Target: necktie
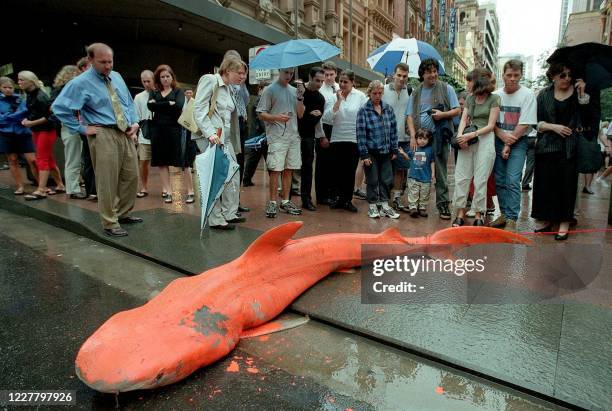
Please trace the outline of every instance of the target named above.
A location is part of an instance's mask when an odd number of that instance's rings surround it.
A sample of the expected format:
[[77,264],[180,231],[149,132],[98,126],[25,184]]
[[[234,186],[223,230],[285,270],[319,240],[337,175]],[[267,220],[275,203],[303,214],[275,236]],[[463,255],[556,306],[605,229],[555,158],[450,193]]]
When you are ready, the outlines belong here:
[[125,132],[129,127],[128,121],[126,119],[121,106],[120,101],[115,89],[112,87],[110,77],[104,77],[105,84],[109,92],[111,100],[112,107],[117,123],[117,125],[120,130]]

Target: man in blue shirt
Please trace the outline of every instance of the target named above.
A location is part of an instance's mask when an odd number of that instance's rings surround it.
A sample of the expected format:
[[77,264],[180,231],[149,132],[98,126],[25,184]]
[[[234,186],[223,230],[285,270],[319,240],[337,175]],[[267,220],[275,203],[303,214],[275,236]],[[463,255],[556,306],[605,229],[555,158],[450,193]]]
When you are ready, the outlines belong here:
[[[119,224],[132,224],[142,222],[141,218],[131,217],[130,213],[134,206],[138,185],[138,164],[135,144],[139,127],[133,100],[124,81],[119,73],[113,71],[113,50],[104,43],[95,43],[86,48],[91,67],[66,85],[51,107],[58,119],[73,132],[87,135],[96,177],[99,211],[105,233],[110,236],[119,237],[129,234]],[[80,111],[81,119],[76,116]]]
[[441,219],[450,219],[449,201],[447,177],[447,167],[450,139],[453,133],[454,127],[452,122],[454,117],[460,114],[459,103],[454,89],[445,82],[438,80],[439,63],[433,59],[426,59],[421,62],[418,72],[421,83],[412,93],[406,112],[407,120],[407,126],[411,136],[410,146],[413,151],[417,149],[416,134],[421,128],[431,131],[433,135],[433,146],[435,170],[436,205]]

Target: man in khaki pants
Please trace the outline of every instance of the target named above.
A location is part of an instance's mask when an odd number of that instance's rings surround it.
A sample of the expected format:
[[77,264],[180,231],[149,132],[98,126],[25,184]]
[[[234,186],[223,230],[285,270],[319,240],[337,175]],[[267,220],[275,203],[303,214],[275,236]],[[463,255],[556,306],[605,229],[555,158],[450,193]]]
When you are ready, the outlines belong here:
[[[87,135],[93,164],[95,171],[99,210],[102,224],[105,234],[115,237],[128,236],[128,232],[119,225],[139,223],[144,220],[129,215],[134,206],[138,185],[138,164],[135,143],[139,128],[133,100],[124,81],[119,73],[113,71],[113,50],[103,43],[94,43],[88,47],[87,52],[91,67],[66,85],[52,106],[52,110],[62,123],[75,132]],[[79,110],[84,124],[81,124],[75,114]]]

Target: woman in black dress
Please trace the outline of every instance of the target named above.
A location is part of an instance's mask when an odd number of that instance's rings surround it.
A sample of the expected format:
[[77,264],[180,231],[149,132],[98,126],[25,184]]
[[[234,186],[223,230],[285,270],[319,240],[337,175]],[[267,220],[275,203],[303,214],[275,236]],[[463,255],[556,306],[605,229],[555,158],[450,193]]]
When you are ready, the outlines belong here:
[[[589,103],[589,95],[585,92],[586,84],[580,79],[574,80],[570,69],[561,63],[551,64],[547,72],[548,79],[552,81],[552,85],[540,92],[537,99],[538,111],[538,132],[536,146],[533,193],[532,217],[539,221],[535,232],[551,231],[553,223],[559,223],[558,233],[554,239],[561,241],[567,239],[569,226],[574,219],[574,211],[578,179],[576,156],[577,148],[577,140],[576,129],[581,125],[591,124],[593,112]],[[591,133],[589,127],[583,126],[585,136],[589,137]]]
[[[153,114],[151,125],[151,149],[152,155],[151,166],[159,167],[162,183],[162,196],[167,204],[172,202],[171,189],[168,166],[184,168],[188,166],[185,157],[184,135],[181,127],[177,122],[182,112],[185,101],[184,93],[177,85],[176,77],[169,65],[159,65],[154,74],[155,90],[150,93],[148,108]],[[187,202],[193,202],[193,185],[189,183],[191,179],[190,170],[186,169],[185,176],[188,185]]]

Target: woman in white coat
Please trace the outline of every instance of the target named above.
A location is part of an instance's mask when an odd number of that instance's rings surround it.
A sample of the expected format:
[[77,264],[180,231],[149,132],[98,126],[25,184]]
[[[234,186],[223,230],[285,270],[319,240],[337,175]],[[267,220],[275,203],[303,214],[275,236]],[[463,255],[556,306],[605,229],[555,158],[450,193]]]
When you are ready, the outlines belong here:
[[[236,162],[234,147],[240,147],[239,125],[236,104],[230,89],[231,85],[240,84],[246,77],[247,67],[245,63],[238,59],[227,58],[223,61],[218,74],[209,74],[202,76],[198,83],[194,105],[194,119],[204,138],[196,141],[201,151],[207,148],[209,144],[214,145],[219,144],[223,145],[228,155]],[[234,229],[233,223],[245,222],[245,218],[238,215],[240,181],[239,174],[237,172],[226,186],[219,201],[215,204],[208,221],[211,228],[215,229],[230,230]]]

